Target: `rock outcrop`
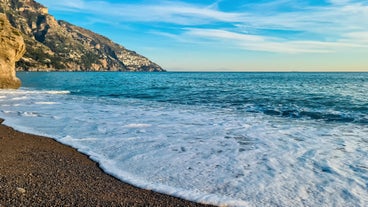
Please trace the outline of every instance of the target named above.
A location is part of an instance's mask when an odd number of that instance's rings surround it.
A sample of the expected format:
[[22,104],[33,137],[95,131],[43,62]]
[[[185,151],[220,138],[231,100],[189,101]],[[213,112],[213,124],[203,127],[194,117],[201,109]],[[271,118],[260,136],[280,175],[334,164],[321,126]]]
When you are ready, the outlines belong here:
[[17,70],[22,71],[164,71],[161,67],[148,59],[113,42],[107,38],[90,31],[63,21],[57,21],[53,16],[49,14],[47,8],[33,0],[0,0],[0,13],[5,13],[12,25],[20,30],[26,43],[27,51],[24,56],[17,64]]
[[22,35],[21,35],[20,31],[12,27],[4,14],[0,14],[0,89],[6,89],[4,88],[14,89],[19,88],[21,84],[20,80],[16,77],[15,66],[15,62],[21,58],[25,52],[25,46]]

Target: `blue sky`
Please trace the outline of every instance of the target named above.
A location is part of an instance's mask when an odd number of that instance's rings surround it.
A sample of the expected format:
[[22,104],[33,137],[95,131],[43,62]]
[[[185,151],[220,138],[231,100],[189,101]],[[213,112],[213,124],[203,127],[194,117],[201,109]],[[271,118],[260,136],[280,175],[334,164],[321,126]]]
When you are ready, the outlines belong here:
[[368,1],[364,0],[205,0],[198,1],[188,0],[77,0],[37,0],[49,8],[49,13],[53,15],[59,20],[64,20],[89,29],[108,37],[114,41],[149,58],[166,69],[172,71],[313,71],[368,71]]

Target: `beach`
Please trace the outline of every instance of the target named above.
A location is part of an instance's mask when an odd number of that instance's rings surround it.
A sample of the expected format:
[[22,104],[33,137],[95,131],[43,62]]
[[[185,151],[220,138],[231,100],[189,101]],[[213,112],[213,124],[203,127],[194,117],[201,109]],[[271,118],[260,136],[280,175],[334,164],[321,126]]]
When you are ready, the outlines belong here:
[[[4,124],[22,132],[49,137],[38,141],[22,138],[21,133],[14,136],[0,128],[3,138],[0,142],[1,149],[0,166],[8,174],[0,180],[7,183],[0,193],[13,196],[0,197],[4,199],[17,201],[34,196],[43,201],[53,200],[39,190],[60,199],[65,204],[87,200],[89,205],[116,205],[122,203],[153,206],[177,205],[172,199],[158,197],[149,191],[145,193],[125,193],[119,180],[142,189],[147,189],[198,203],[207,203],[219,206],[368,206],[368,197],[366,177],[368,167],[367,158],[368,116],[367,100],[368,77],[366,73],[169,73],[17,73],[23,85],[19,90],[0,90],[0,117],[5,119]],[[74,149],[63,150],[53,147],[57,141]],[[101,170],[117,179],[97,181],[103,174]],[[5,206],[29,206],[25,204],[11,203]],[[84,164],[87,157],[97,163]],[[76,150],[86,155],[79,159]],[[178,206],[197,205],[183,203]],[[64,206],[58,204],[42,206]],[[67,151],[71,154],[63,158]],[[13,164],[20,161],[24,164]],[[64,190],[65,186],[73,186]]]
[[70,147],[61,144],[50,138],[23,133],[1,124],[0,129],[0,207],[13,206],[206,206],[147,190],[140,189],[124,183],[105,173],[99,168],[98,164],[89,159],[87,156]]

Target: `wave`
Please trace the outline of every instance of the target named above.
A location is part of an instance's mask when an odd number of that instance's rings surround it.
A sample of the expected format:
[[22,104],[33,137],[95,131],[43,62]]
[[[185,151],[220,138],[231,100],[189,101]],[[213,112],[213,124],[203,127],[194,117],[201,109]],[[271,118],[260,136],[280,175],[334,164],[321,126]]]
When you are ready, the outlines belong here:
[[52,102],[45,101],[41,102],[35,102],[35,104],[40,105],[51,105],[60,104],[57,102]]
[[334,122],[353,123],[368,124],[368,116],[364,114],[360,113],[355,113],[357,114],[339,112],[319,111],[310,111],[291,109],[282,110],[274,109],[260,109],[259,112],[261,112],[267,115],[283,117],[297,119],[307,119],[320,120],[328,122]]
[[[21,95],[38,94],[71,94],[71,91],[65,90],[31,90],[26,88],[22,88],[18,90],[1,90],[0,93],[1,94],[10,95],[8,94]],[[0,98],[5,98],[8,96],[3,96],[1,95]]]
[[44,93],[53,94],[71,94],[71,92],[66,90],[62,90],[60,91],[44,91]]

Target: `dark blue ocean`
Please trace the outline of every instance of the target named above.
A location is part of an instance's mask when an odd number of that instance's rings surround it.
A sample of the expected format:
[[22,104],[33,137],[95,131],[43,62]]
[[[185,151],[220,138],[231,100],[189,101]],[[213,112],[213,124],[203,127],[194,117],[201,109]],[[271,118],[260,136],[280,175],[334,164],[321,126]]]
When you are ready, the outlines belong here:
[[135,73],[82,73],[17,73],[23,84],[20,90],[0,91],[0,117],[5,118],[6,124],[27,132],[49,136],[74,147],[90,156],[99,163],[105,171],[122,180],[143,188],[151,189],[195,201],[220,205],[241,206],[368,206],[368,73],[203,73],[199,72]]

